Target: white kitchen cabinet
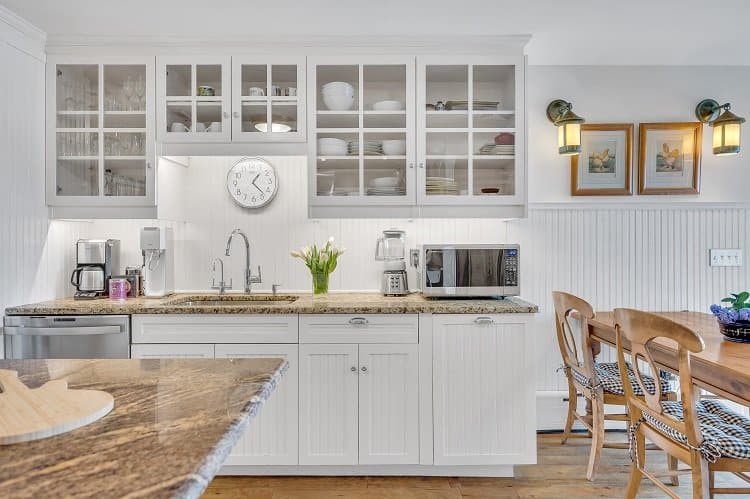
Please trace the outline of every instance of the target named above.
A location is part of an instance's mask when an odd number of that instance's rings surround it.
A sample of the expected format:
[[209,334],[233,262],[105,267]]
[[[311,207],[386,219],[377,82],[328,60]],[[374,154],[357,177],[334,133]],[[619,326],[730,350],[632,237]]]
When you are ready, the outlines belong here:
[[214,345],[202,344],[133,344],[131,347],[131,358],[138,359],[162,359],[189,358],[210,359],[214,358]]
[[46,80],[47,87],[46,124],[47,128],[46,169],[46,199],[54,217],[65,216],[96,218],[104,216],[114,218],[148,216],[155,217],[154,86],[154,57],[96,56],[50,56],[47,61]]
[[534,463],[536,458],[534,361],[533,339],[525,324],[526,319],[515,314],[482,316],[462,315],[433,315],[433,385],[434,465],[493,465]]
[[157,57],[157,128],[159,142],[190,144],[203,143],[302,142],[306,140],[305,75],[305,57],[281,57],[239,56],[171,56]]
[[176,314],[138,314],[132,316],[131,325],[133,343],[231,343],[298,343],[298,319],[296,314],[190,314],[186,315]]
[[[339,207],[344,214],[347,206],[366,207],[398,206],[405,207],[414,206],[416,198],[414,164],[415,158],[414,123],[415,59],[408,56],[349,56],[311,58],[308,67],[308,111],[311,133],[309,148],[309,199],[312,207]],[[339,98],[330,97],[328,102],[323,94],[323,87],[330,84],[335,85],[348,84],[355,95],[349,109],[332,101]],[[401,141],[402,150],[387,150],[373,146],[384,141]],[[339,151],[327,146],[320,149],[320,139],[337,141],[343,148]],[[378,103],[385,101],[400,102],[392,109],[380,109]]]
[[305,70],[305,58],[293,56],[274,56],[270,61],[267,57],[253,56],[232,56],[232,142],[302,142],[306,141]]
[[289,363],[289,367],[269,399],[251,422],[247,432],[238,442],[225,462],[225,465],[298,465],[298,346],[294,344],[216,344],[215,349],[215,358],[284,358]]
[[300,364],[299,389],[300,416],[299,457],[300,464],[329,465],[353,465],[358,463],[358,346],[354,344],[306,344],[299,347]]
[[161,142],[229,142],[231,135],[231,58],[227,56],[166,56],[157,58],[156,86],[157,90],[157,123],[158,137]]
[[359,346],[359,464],[415,464],[419,462],[419,413],[418,346],[398,344],[392,345],[369,344]]
[[419,462],[418,356],[416,344],[301,344],[300,349],[300,464],[329,465],[376,464],[415,464]]

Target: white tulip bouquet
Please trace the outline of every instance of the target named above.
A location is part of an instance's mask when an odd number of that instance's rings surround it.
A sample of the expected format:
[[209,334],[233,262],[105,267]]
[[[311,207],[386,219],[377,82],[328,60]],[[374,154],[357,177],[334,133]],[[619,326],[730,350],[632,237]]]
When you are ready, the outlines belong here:
[[308,246],[304,246],[298,250],[292,251],[290,256],[302,259],[310,270],[313,281],[313,291],[315,295],[320,294],[327,293],[328,289],[328,283],[330,274],[336,269],[339,256],[344,253],[345,249],[334,246],[334,237],[330,237],[322,248],[316,245]]

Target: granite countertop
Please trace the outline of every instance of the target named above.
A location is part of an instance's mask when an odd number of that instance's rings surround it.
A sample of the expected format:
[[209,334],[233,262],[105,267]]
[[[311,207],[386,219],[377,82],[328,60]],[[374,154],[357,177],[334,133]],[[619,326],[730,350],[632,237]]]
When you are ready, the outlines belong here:
[[36,441],[0,446],[0,497],[13,498],[58,497],[92,497],[198,498],[216,474],[232,448],[275,387],[288,364],[283,359],[265,358],[261,359],[180,360],[0,360],[0,369],[18,370],[20,380],[32,388],[52,379],[68,379],[69,387],[104,390],[115,396],[115,408],[102,419],[62,435]]
[[236,303],[237,300],[247,300],[248,295],[227,294],[220,297],[230,302],[217,305],[186,306],[180,302],[204,298],[216,299],[218,294],[179,293],[163,298],[132,298],[122,301],[105,299],[89,300],[76,300],[69,298],[7,308],[4,312],[8,315],[50,315],[127,314],[314,314],[337,313],[345,314],[410,313],[464,314],[537,313],[539,307],[516,297],[501,299],[429,299],[417,293],[399,297],[386,297],[376,293],[333,293],[314,297],[310,294],[278,295],[276,299],[296,299],[290,303],[272,301],[273,295],[258,293],[250,296],[258,302],[249,305]]

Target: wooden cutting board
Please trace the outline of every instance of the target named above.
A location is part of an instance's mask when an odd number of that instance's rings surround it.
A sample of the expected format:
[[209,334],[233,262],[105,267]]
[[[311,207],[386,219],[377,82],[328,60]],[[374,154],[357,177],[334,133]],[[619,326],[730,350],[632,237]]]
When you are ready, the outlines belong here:
[[17,443],[45,438],[64,433],[96,421],[110,412],[114,406],[114,399],[109,393],[96,390],[72,390],[68,389],[66,380],[52,380],[37,388],[30,389],[18,379],[16,371],[0,369],[0,445]]

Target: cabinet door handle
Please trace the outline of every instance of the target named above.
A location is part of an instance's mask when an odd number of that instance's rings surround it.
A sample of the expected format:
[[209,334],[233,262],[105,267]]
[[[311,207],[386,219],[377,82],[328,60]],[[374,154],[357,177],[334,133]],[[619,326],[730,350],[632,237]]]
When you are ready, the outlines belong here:
[[362,365],[361,370],[363,373],[367,373],[368,371],[367,367]]
[[369,324],[369,322],[366,318],[360,317],[355,317],[348,320],[349,324],[354,325],[365,325]]
[[422,169],[424,168],[424,163],[422,162],[419,163],[419,168]]
[[152,167],[151,162],[148,162],[146,163],[147,169],[151,169]]
[[233,113],[233,117],[235,118],[239,118],[240,116],[239,112],[235,111]]
[[351,366],[350,371],[355,374],[357,373],[357,367],[355,366]]
[[408,165],[409,170],[410,169],[413,169],[414,167],[414,163],[410,162]]
[[474,319],[474,323],[481,325],[486,325],[493,324],[495,320],[489,317],[478,317]]
[[225,112],[222,113],[224,119],[228,119],[229,117],[229,113],[225,111]]

